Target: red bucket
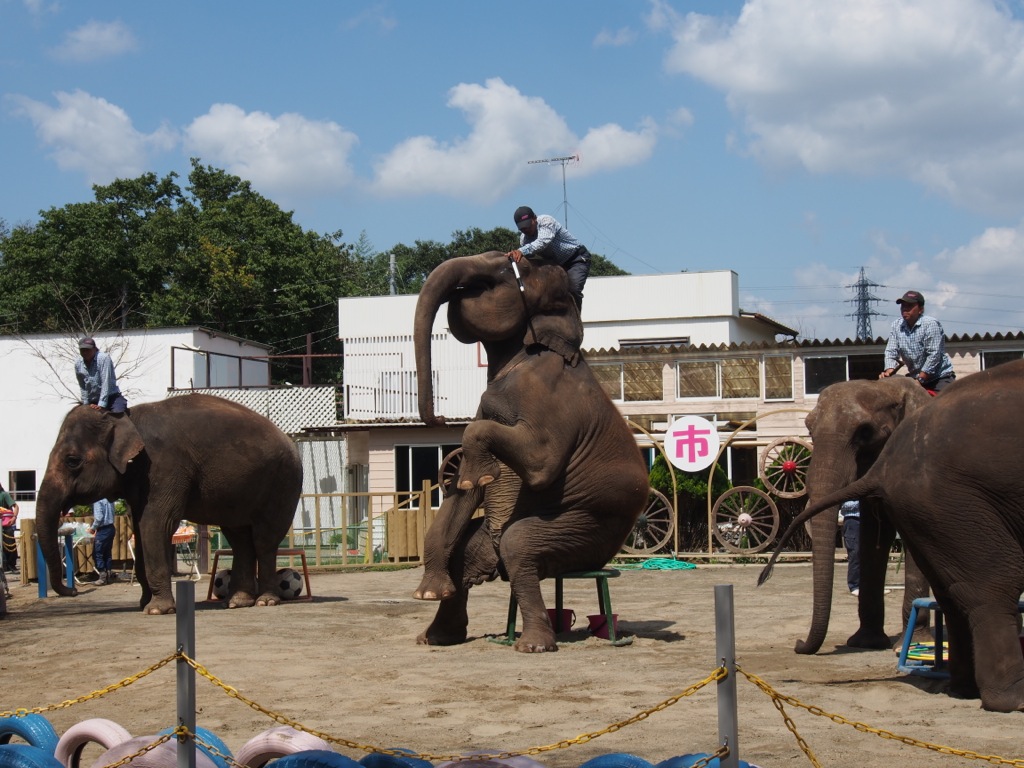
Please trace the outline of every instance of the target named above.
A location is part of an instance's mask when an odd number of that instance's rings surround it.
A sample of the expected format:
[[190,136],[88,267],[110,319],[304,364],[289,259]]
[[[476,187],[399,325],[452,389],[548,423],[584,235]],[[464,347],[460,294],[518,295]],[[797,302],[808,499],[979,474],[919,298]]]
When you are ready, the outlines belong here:
[[[599,638],[605,639],[609,639],[609,635],[608,616],[604,614],[599,614],[595,615],[588,615],[588,627],[591,634]],[[610,617],[612,625],[618,637],[617,614],[611,614]]]

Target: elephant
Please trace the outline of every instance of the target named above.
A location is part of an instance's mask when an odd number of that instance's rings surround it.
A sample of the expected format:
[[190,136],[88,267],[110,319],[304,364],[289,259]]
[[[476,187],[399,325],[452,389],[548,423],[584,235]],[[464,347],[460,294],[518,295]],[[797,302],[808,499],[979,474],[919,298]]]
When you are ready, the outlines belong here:
[[[584,330],[562,267],[519,261],[517,267],[500,251],[448,259],[431,272],[421,290],[415,311],[414,334],[420,416],[427,426],[442,426],[446,420],[434,411],[430,344],[433,322],[441,304],[447,302],[450,333],[461,343],[482,343],[487,355],[487,385],[476,414],[463,434],[463,457],[454,491],[445,498],[424,540],[424,573],[414,598],[440,601],[434,619],[417,641],[423,644],[450,645],[466,641],[468,589],[499,577],[508,580],[523,616],[523,631],[513,647],[520,652],[557,651],[556,638],[541,595],[540,581],[567,572],[599,569],[618,553],[649,495],[647,468],[632,433],[579,352]],[[472,519],[477,508],[483,508],[485,516]]]
[[945,388],[931,404],[908,415],[893,432],[872,467],[860,478],[818,499],[795,518],[779,542],[758,583],[766,581],[780,550],[798,525],[847,498],[875,499],[893,522],[928,581],[945,619],[949,644],[950,693],[956,697],[980,698],[983,709],[1003,712],[1024,710],[1024,661],[1018,641],[1021,625],[1018,601],[1024,589],[1024,472],[1020,471],[1024,447],[1024,360],[1016,360],[965,377]]
[[[830,385],[822,391],[816,405],[804,421],[813,441],[813,450],[807,472],[809,504],[862,476],[873,463],[898,424],[907,416],[931,403],[932,397],[912,378],[898,377],[878,380],[850,380]],[[849,647],[888,649],[892,644],[884,629],[884,583],[888,556],[896,533],[891,521],[881,515],[874,500],[863,500],[860,535],[861,579],[858,601],[860,628],[846,641]],[[813,578],[813,604],[811,625],[806,640],[797,640],[795,653],[812,654],[819,650],[827,634],[832,602],[838,505],[811,519]],[[911,556],[905,555],[904,624],[914,599],[929,595],[929,586]],[[921,614],[922,623],[928,619]]]
[[171,590],[172,557],[171,536],[182,519],[219,526],[234,551],[228,608],[278,604],[280,599],[275,590],[276,552],[291,526],[302,485],[302,466],[295,444],[268,419],[240,404],[210,395],[192,394],[131,407],[130,414],[118,415],[79,405],[66,415],[50,454],[37,499],[36,512],[38,537],[54,590],[61,596],[77,595],[77,589],[63,585],[57,531],[63,510],[104,497],[125,499],[130,509],[136,538],[135,569],[142,591],[140,606],[147,614],[174,613],[175,605]]

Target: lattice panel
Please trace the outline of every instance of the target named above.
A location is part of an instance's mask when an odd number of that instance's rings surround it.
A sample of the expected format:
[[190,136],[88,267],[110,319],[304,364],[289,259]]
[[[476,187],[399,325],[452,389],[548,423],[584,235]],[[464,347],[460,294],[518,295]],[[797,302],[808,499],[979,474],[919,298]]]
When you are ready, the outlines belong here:
[[296,434],[306,428],[334,426],[338,424],[335,387],[319,387],[301,388],[297,387],[278,389],[201,389],[170,391],[167,396],[186,396],[193,393],[209,394],[239,403],[268,418],[286,434]]

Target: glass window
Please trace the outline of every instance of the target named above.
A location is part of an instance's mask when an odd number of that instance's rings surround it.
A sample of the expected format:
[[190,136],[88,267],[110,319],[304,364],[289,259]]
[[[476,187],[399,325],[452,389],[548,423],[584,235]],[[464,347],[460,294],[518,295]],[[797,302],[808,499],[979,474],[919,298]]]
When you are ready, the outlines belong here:
[[716,361],[679,361],[677,365],[678,398],[713,398],[719,396],[718,383],[718,367]]
[[722,397],[727,398],[758,398],[760,394],[760,376],[758,360],[754,358],[729,358],[721,361],[722,375]]
[[624,400],[628,402],[647,401],[661,402],[664,398],[663,393],[662,371],[663,364],[655,362],[626,362],[622,368],[622,376],[624,395]]
[[848,380],[847,369],[847,357],[821,357],[804,359],[805,379],[805,394],[811,395],[820,393],[829,384]]
[[[437,485],[440,466],[444,457],[461,446],[449,444],[433,445],[396,445],[394,449],[395,461],[395,487],[397,492],[417,492],[422,489],[424,481],[429,481],[433,487]],[[436,486],[432,492],[431,503],[436,508],[441,504],[440,488]]]
[[622,370],[622,366],[618,364],[592,364],[590,366],[599,384],[611,400],[616,401],[623,401]]
[[848,356],[849,380],[877,380],[879,374],[884,368],[884,354],[855,355]]
[[10,471],[9,476],[8,489],[13,500],[17,502],[24,501],[35,501],[37,488],[36,483],[36,474],[35,470],[26,470],[22,471]]
[[765,380],[765,400],[793,400],[793,371],[792,356],[765,356],[764,360]]
[[1021,359],[1024,355],[1023,351],[982,351],[982,370],[986,370],[1001,364]]

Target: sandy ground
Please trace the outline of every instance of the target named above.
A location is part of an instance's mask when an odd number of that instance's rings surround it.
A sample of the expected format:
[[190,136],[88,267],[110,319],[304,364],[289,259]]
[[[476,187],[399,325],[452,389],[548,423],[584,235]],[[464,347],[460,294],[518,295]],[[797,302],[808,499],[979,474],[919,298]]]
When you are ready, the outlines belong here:
[[[981,710],[977,701],[954,700],[943,693],[944,682],[898,673],[896,652],[854,652],[840,646],[856,626],[856,602],[837,580],[832,626],[822,654],[810,657],[793,654],[794,640],[805,633],[810,611],[810,565],[782,564],[764,587],[755,587],[759,566],[700,566],[690,571],[626,570],[610,584],[621,631],[634,640],[621,648],[587,635],[584,614],[598,612],[593,582],[566,581],[566,604],[580,616],[576,628],[562,635],[558,653],[527,655],[487,639],[504,631],[509,586],[500,582],[475,587],[470,600],[470,641],[455,647],[420,647],[414,640],[430,621],[435,605],[411,599],[421,570],[312,574],[315,601],[230,611],[206,600],[207,580],[197,585],[197,660],[216,676],[264,706],[309,727],[362,745],[404,748],[438,757],[478,750],[521,751],[602,730],[659,705],[710,674],[716,666],[714,586],[733,584],[738,664],[784,694],[842,717],[924,742],[1010,758],[1024,757],[1020,736],[1024,714],[994,714]],[[138,586],[84,587],[78,598],[39,600],[35,584],[14,587],[9,616],[0,623],[0,710],[42,707],[85,694],[139,672],[175,650],[175,617],[147,617],[138,612]],[[714,751],[718,742],[717,698],[714,684],[640,721],[584,743],[535,755],[546,766],[572,768],[602,753],[629,752],[655,763],[683,753]],[[822,765],[876,767],[978,765],[964,757],[945,755],[854,729],[789,705],[785,709]],[[59,733],[80,720],[99,717],[118,721],[134,735],[151,734],[176,723],[174,663],[104,697],[46,714]],[[811,765],[770,699],[743,676],[738,677],[740,757],[760,766]],[[198,724],[216,733],[233,750],[276,723],[199,677],[197,695]],[[897,589],[886,597],[891,630],[896,635],[901,593]],[[334,749],[358,760],[364,753],[340,745]],[[553,605],[553,582],[544,582],[546,599]]]

